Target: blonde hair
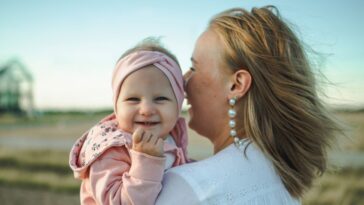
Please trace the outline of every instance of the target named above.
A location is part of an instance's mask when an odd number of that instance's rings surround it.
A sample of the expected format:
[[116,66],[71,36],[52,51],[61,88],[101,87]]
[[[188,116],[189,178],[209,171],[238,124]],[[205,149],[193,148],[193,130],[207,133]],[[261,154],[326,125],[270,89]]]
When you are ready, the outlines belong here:
[[243,131],[272,162],[283,183],[291,195],[298,198],[311,186],[314,178],[324,172],[327,166],[327,156],[326,149],[333,141],[336,131],[340,131],[339,126],[327,111],[318,97],[316,81],[306,54],[300,41],[280,16],[277,9],[272,5],[260,8],[254,8],[249,12],[240,8],[236,8],[225,11],[217,15],[210,21],[209,28],[218,35],[223,47],[222,55],[224,65],[234,72],[240,69],[246,69],[251,75],[253,80],[250,89],[240,102],[238,114],[242,117],[243,125]]
[[174,54],[164,47],[160,40],[160,38],[154,37],[148,37],[144,39],[135,46],[131,48],[124,52],[122,56],[118,59],[118,61],[124,57],[134,52],[139,51],[157,51],[165,54],[172,59],[180,66],[178,61]]

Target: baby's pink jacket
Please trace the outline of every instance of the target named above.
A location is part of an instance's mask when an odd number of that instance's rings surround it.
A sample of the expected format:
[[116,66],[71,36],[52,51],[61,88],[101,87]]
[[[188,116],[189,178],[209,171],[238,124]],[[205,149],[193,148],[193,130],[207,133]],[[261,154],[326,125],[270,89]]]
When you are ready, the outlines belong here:
[[[117,129],[117,123],[115,119],[115,115],[110,115],[104,119],[79,138],[72,148],[70,155],[70,166],[74,173],[74,177],[82,180],[80,191],[80,196],[81,204],[93,205],[94,204],[104,205],[115,204],[128,204],[143,205],[154,204],[157,197],[162,187],[161,182],[163,177],[165,166],[165,157],[156,157],[131,150],[131,144],[132,140],[130,134]],[[178,133],[181,129],[176,128],[171,134],[178,146],[165,144],[164,148],[165,152],[175,154],[175,159],[173,166],[177,166],[186,163],[186,139],[182,139],[177,136],[186,136]]]

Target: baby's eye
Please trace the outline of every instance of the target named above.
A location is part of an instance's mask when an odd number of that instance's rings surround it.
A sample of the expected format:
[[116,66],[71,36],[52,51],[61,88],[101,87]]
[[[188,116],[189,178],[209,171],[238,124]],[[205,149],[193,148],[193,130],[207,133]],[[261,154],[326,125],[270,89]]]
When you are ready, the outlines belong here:
[[195,68],[191,66],[190,69],[191,71],[195,71]]
[[169,98],[162,96],[160,96],[154,99],[157,101],[162,101],[169,100]]
[[131,98],[127,98],[126,101],[130,101],[135,102],[139,101],[139,98],[133,97],[129,97]]

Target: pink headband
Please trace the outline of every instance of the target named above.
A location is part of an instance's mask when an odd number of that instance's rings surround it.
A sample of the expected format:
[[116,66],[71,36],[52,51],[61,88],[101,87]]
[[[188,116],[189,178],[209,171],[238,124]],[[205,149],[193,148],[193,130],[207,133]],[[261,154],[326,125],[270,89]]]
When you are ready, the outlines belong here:
[[126,77],[133,72],[145,67],[149,65],[154,65],[165,74],[169,81],[171,85],[177,101],[179,111],[181,111],[182,105],[184,98],[184,84],[182,72],[180,68],[176,62],[172,59],[163,53],[155,51],[136,51],[124,57],[118,61],[115,67],[112,78],[113,99],[114,105],[114,110],[116,113],[116,106],[121,86]]

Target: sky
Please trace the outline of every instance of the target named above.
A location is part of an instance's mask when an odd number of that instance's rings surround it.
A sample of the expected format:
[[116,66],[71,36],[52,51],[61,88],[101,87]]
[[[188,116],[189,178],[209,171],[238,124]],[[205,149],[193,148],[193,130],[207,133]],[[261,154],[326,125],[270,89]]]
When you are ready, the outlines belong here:
[[163,44],[177,56],[184,72],[191,66],[190,59],[196,39],[205,29],[210,18],[219,12],[232,7],[242,7],[248,10],[266,5],[275,5],[297,34],[309,47],[319,54],[312,57],[317,67],[326,77],[326,81],[320,80],[323,100],[329,105],[343,107],[364,107],[364,28],[362,24],[364,17],[362,10],[364,2],[359,0],[283,0],[277,1],[255,0],[191,0],[179,1],[155,0],[151,1],[145,0],[126,1],[122,0],[91,0],[85,1],[77,0],[49,1],[39,0],[0,0],[0,67],[13,59],[18,59],[32,72],[34,79],[34,101],[37,109],[97,109],[112,108],[111,74],[117,59],[129,48],[148,36],[160,37]]

